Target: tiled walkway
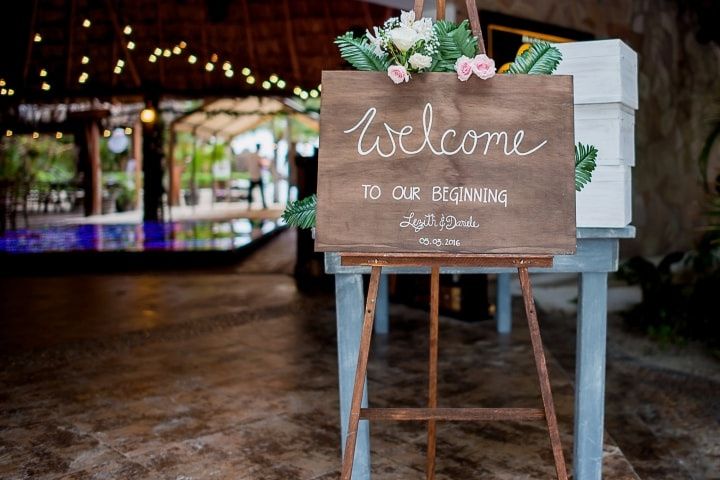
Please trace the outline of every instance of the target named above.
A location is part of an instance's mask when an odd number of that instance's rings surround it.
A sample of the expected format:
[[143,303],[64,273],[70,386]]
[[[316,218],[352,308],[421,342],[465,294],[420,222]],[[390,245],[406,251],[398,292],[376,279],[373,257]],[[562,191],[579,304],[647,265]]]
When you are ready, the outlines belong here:
[[[217,272],[0,279],[0,318],[0,478],[85,479],[239,479],[272,480],[338,478],[339,463],[334,303],[330,296],[307,298],[297,292],[292,278],[282,273],[243,273],[243,268]],[[539,398],[527,335],[518,317],[512,339],[500,339],[489,322],[470,324],[441,318],[440,361],[440,400],[445,406],[539,406]],[[491,479],[552,478],[552,458],[543,424],[440,424],[437,479]],[[397,306],[392,310],[392,334],[375,340],[370,368],[370,402],[378,406],[421,405],[424,401],[426,321],[424,312]],[[373,468],[377,479],[423,479],[424,427],[419,424],[376,424],[372,428]],[[564,371],[551,359],[550,368],[566,454],[571,463],[572,388]],[[619,449],[608,440],[605,461],[605,479],[637,479]],[[285,272],[289,266],[272,257],[274,268]],[[283,248],[288,242],[281,237],[270,248]]]

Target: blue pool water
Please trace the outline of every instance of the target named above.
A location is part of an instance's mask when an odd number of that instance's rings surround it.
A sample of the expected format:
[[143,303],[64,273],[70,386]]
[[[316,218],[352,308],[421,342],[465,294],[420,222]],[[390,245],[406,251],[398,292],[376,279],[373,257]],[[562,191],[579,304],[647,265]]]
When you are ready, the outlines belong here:
[[233,219],[220,221],[145,222],[141,224],[91,225],[67,225],[9,231],[0,238],[0,252],[17,254],[55,252],[91,252],[202,251],[232,251],[243,247],[280,227],[279,222],[267,220]]

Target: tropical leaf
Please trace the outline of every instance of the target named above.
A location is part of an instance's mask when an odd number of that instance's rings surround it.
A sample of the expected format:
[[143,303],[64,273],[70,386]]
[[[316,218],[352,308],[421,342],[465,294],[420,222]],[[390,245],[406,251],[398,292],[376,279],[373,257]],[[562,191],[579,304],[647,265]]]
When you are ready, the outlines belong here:
[[557,48],[546,42],[538,42],[532,44],[529,49],[517,56],[515,60],[509,68],[507,73],[512,74],[543,74],[548,75],[553,73],[562,59],[562,54]]
[[338,46],[342,58],[349,62],[355,69],[363,71],[379,71],[386,72],[391,63],[387,57],[380,57],[374,53],[374,49],[369,43],[365,37],[354,38],[352,32],[348,32],[341,36],[337,37],[334,43]]
[[313,195],[297,201],[288,204],[282,215],[283,220],[290,226],[295,226],[302,229],[308,229],[314,227],[316,222],[316,214],[317,196],[313,194]]
[[596,160],[598,152],[597,148],[591,145],[585,145],[578,143],[575,147],[575,183],[576,191],[581,191],[592,179],[592,173],[596,167]]
[[473,59],[477,52],[477,39],[472,36],[467,19],[458,25],[445,20],[440,20],[435,23],[434,28],[439,44],[438,52],[440,58],[435,61],[430,70],[433,71],[454,71],[454,66],[457,59],[463,55]]

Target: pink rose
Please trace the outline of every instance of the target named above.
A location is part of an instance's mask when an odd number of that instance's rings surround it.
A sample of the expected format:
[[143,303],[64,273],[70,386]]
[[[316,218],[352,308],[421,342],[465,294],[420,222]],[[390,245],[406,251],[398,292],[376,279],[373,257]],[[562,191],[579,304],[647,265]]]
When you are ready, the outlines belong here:
[[388,68],[388,75],[395,84],[399,84],[403,82],[408,82],[410,78],[410,75],[406,69],[406,68],[400,65],[393,65]]
[[476,55],[472,61],[472,67],[473,73],[483,80],[486,80],[493,77],[496,72],[495,61],[484,54],[480,54]]
[[459,81],[466,81],[472,75],[473,71],[473,64],[471,59],[463,55],[457,59],[455,66],[455,70],[457,73]]

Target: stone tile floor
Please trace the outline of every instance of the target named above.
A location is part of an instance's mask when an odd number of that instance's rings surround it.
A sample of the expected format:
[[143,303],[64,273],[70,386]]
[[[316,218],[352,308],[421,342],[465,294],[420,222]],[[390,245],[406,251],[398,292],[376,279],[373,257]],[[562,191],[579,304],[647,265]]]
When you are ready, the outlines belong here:
[[[188,479],[221,478],[265,480],[337,478],[339,465],[334,303],[330,296],[304,297],[296,291],[293,279],[283,273],[258,273],[257,258],[250,269],[237,268],[211,272],[21,278],[0,278],[0,478],[85,479]],[[469,324],[446,318],[441,319],[440,399],[445,406],[535,406],[540,404],[527,334],[518,316],[512,339],[498,337],[491,322]],[[440,424],[437,479],[484,478],[552,478],[552,460],[546,431],[541,424]],[[370,402],[378,406],[421,405],[424,400],[426,336],[426,313],[395,305],[390,336],[375,339],[370,367]],[[377,479],[423,479],[425,434],[422,424],[375,424],[372,428],[373,470]],[[563,368],[551,357],[549,364],[567,460],[571,464],[572,386]],[[604,479],[634,479],[638,476],[610,437],[605,446]],[[290,265],[273,260],[277,272],[286,272]],[[270,249],[288,244],[281,237]]]

